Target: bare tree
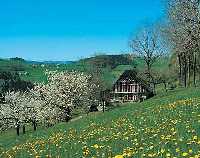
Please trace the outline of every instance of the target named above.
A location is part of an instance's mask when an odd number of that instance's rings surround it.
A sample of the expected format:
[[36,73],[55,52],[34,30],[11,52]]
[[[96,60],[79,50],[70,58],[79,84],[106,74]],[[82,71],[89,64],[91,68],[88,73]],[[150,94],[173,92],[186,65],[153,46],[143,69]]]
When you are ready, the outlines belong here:
[[161,41],[160,35],[156,30],[157,26],[156,28],[150,27],[149,28],[145,28],[130,41],[130,45],[132,49],[135,54],[143,59],[145,63],[146,67],[146,73],[148,78],[148,82],[151,84],[153,84],[153,89],[155,94],[155,90],[156,80],[154,76],[153,77],[152,68],[153,64],[164,54],[163,48],[161,45],[162,42]]

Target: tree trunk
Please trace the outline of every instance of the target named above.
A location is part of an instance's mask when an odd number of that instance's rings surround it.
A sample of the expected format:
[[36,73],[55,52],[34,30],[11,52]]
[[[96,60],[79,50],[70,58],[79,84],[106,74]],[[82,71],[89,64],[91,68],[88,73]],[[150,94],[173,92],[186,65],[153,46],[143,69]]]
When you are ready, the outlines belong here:
[[[197,74],[196,77],[197,79],[197,75],[198,77],[198,79],[196,80],[200,81],[200,67],[196,62],[196,67],[197,65],[196,70],[196,74],[198,72],[198,75]],[[197,57],[197,59],[198,59],[198,58]],[[197,85],[197,82],[196,83]]]
[[150,74],[151,81],[153,85],[153,94],[156,95],[156,82],[153,76]]
[[66,108],[65,109],[65,121],[68,122],[69,122],[70,118],[71,120],[70,113],[71,112],[69,107],[68,107]]
[[186,89],[187,85],[187,70],[186,65],[185,63],[184,72],[184,86]]
[[184,55],[184,86],[186,89],[187,85],[187,59],[185,53]]
[[194,70],[193,75],[193,83],[196,88],[196,54],[194,54],[194,66],[193,70],[194,68],[193,72]]
[[34,121],[32,122],[33,124],[33,128],[35,132],[37,128],[37,125],[36,120],[32,120]]
[[103,112],[105,112],[105,106],[106,102],[104,100],[103,102]]
[[26,131],[25,130],[25,125],[23,125],[23,133],[24,135]]
[[164,86],[166,93],[167,91],[167,86],[166,81],[163,81]]
[[191,73],[191,56],[189,54],[188,61],[188,86],[190,86],[190,81],[191,75],[190,77]]
[[147,64],[147,71],[149,80],[151,80],[151,69],[149,64]]
[[178,58],[179,68],[179,85],[182,85],[182,67],[181,58],[180,54],[178,54]]
[[19,124],[17,124],[16,129],[17,136],[19,136],[20,132],[20,128]]

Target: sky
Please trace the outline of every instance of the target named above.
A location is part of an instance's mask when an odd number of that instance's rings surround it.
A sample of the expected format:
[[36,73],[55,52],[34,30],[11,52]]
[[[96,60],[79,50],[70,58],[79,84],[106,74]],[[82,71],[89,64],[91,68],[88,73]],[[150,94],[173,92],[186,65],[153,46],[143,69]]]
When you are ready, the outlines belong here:
[[8,0],[10,1],[5,0],[0,3],[0,58],[19,57],[29,60],[35,60],[39,61],[46,60],[77,60],[85,57],[89,57],[95,54],[116,54],[130,52],[128,45],[128,39],[138,31],[140,27],[147,23],[152,23],[162,18],[164,9],[161,0]]

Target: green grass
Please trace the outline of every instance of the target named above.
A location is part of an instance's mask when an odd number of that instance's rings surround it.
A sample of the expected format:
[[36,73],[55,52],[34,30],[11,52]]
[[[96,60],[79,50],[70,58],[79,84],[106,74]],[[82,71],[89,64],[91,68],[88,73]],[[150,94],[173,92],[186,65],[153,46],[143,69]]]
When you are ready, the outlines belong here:
[[48,81],[47,80],[47,78],[44,72],[45,72],[45,69],[40,67],[38,67],[36,68],[31,66],[24,71],[27,72],[27,74],[25,75],[21,75],[21,77],[23,80],[30,81],[34,83],[37,82],[35,83],[40,83]]
[[150,157],[184,157],[185,154],[188,157],[193,157],[199,153],[200,141],[200,90],[197,88],[190,88],[188,89],[177,89],[166,93],[164,92],[142,103],[129,103],[108,112],[92,114],[85,116],[80,120],[74,122],[58,124],[51,128],[47,129],[40,128],[37,132],[33,132],[29,131],[27,134],[17,137],[15,135],[12,131],[0,135],[0,141],[2,153],[0,157],[8,157],[9,154],[12,157],[34,157],[38,156],[45,157],[49,156],[54,157],[58,156],[63,158],[98,157],[112,157],[124,154],[124,157]]

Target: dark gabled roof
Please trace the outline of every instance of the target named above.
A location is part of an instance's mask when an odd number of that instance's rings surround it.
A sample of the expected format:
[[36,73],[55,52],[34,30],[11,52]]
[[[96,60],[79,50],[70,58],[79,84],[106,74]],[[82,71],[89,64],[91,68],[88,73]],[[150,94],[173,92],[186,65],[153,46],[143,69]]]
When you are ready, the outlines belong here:
[[150,87],[148,85],[145,80],[142,79],[142,77],[139,77],[137,72],[134,70],[125,70],[120,76],[118,79],[113,85],[118,82],[118,81],[122,79],[126,79],[129,78],[130,80],[134,80],[141,84],[147,91],[151,92],[152,91]]
[[137,78],[137,72],[134,70],[125,70],[120,76],[117,81],[119,81],[119,80],[128,78],[132,80],[136,80]]

